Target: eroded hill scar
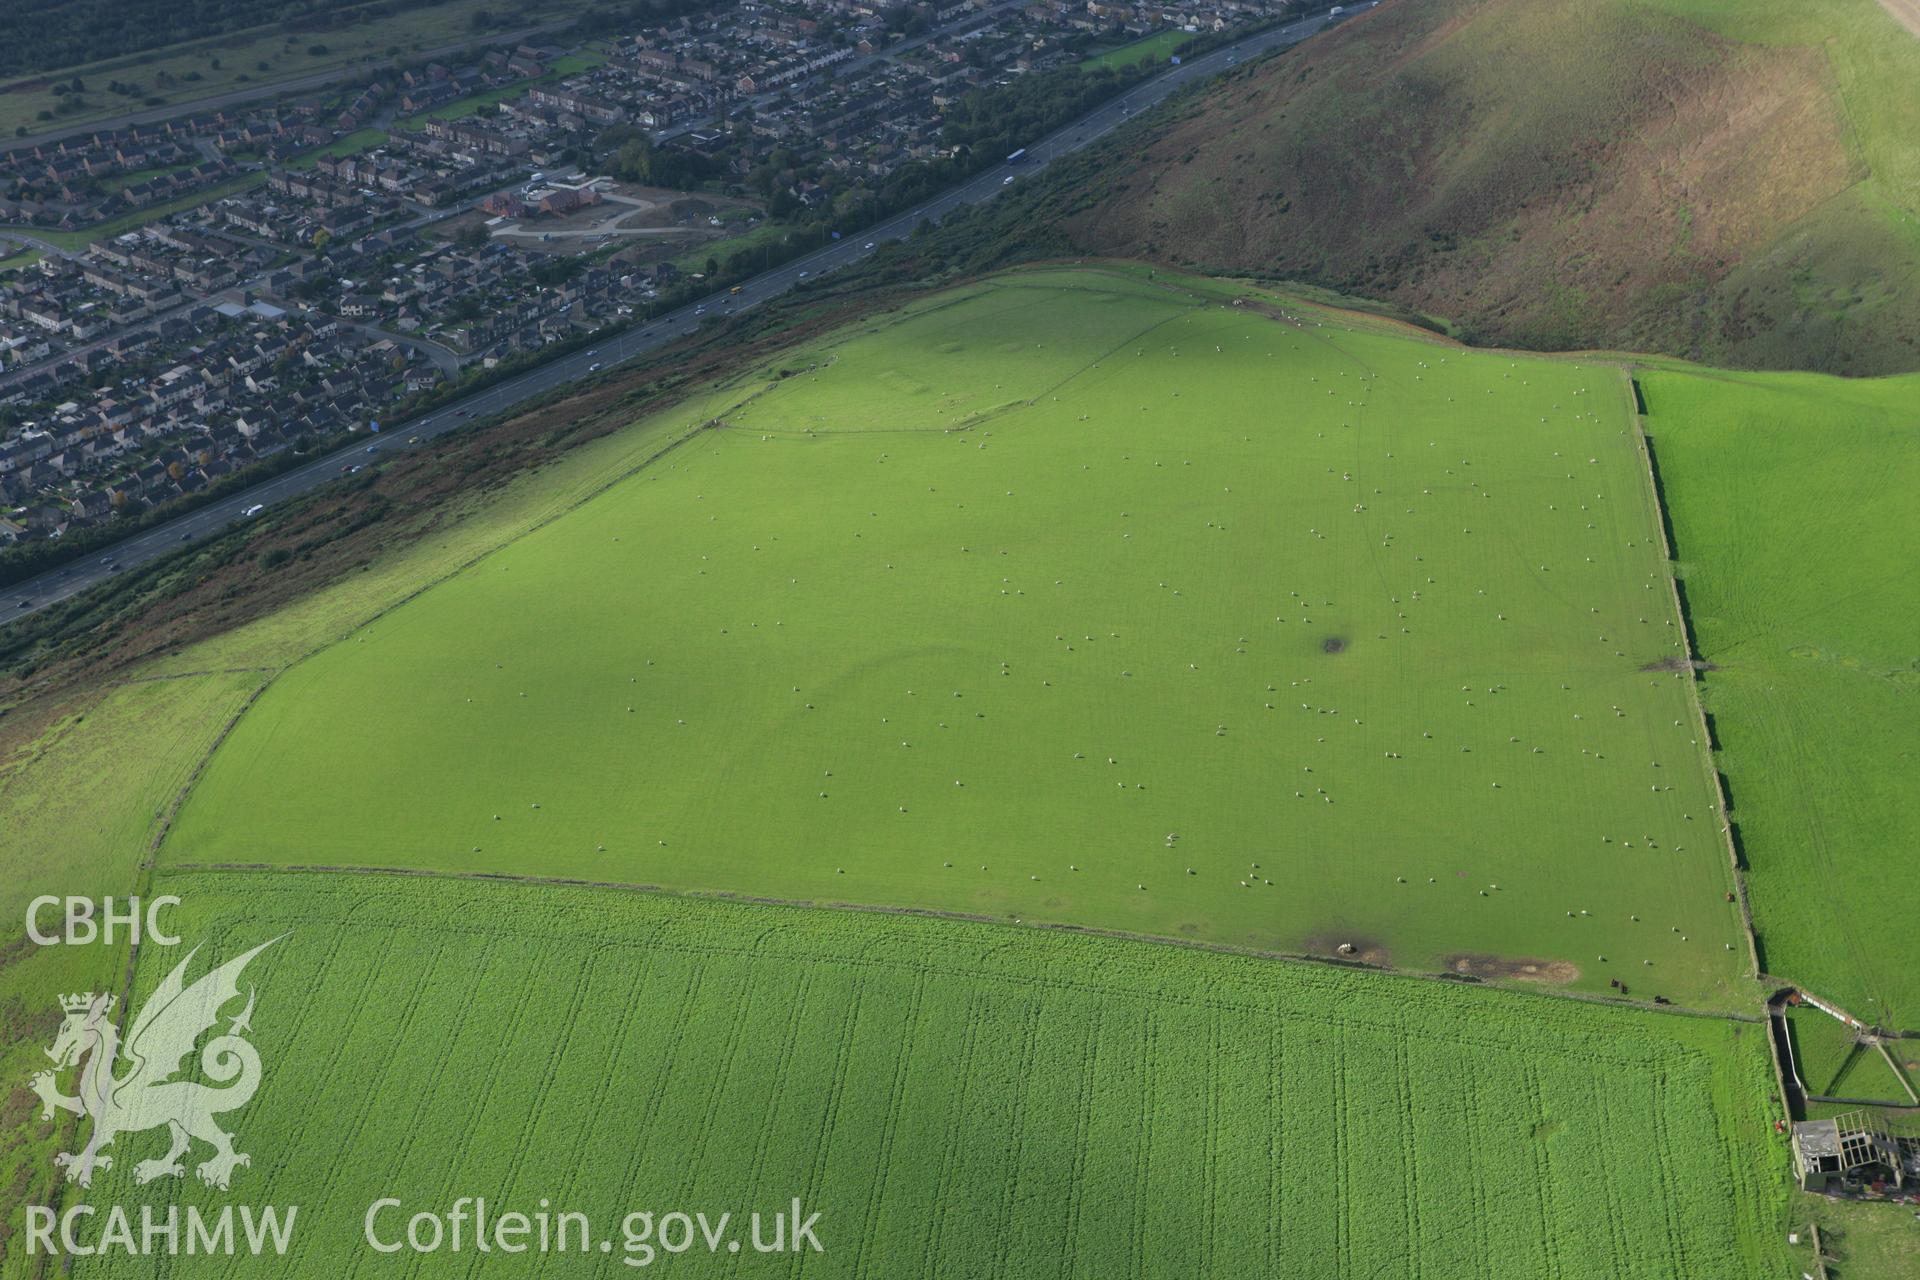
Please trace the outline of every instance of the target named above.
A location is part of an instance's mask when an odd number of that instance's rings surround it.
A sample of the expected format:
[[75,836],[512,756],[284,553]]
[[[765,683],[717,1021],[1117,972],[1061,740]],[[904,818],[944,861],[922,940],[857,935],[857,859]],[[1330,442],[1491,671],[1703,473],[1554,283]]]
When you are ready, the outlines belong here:
[[1920,0],[1880,0],[1882,7],[1899,23],[1915,36],[1920,38]]

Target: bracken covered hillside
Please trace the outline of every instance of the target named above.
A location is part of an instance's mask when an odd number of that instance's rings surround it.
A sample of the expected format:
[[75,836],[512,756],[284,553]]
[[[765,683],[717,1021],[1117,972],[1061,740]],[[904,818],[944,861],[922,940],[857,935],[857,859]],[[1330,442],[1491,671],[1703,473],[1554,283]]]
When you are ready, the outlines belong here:
[[1076,247],[1216,270],[1298,278],[1379,297],[1453,321],[1479,339],[1529,346],[1651,349],[1727,363],[1868,373],[1920,367],[1920,42],[1868,0],[1393,0],[1300,49],[1229,76],[1124,140],[1130,162],[1091,166],[1090,186],[1074,193],[1067,227]]

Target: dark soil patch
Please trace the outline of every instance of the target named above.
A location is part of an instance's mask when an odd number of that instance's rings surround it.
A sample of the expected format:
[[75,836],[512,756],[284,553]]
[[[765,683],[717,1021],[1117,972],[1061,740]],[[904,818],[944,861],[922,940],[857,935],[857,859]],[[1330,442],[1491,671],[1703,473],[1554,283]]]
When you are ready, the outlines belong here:
[[1684,657],[1675,655],[1642,665],[1639,670],[1643,672],[1678,672],[1690,670],[1711,672],[1719,669],[1716,664],[1702,659],[1695,659],[1691,661]]
[[1570,962],[1522,958],[1507,958],[1488,955],[1463,953],[1447,957],[1444,962],[1448,971],[1485,980],[1511,980],[1557,984],[1567,984],[1579,979],[1580,970]]
[[1348,646],[1347,638],[1340,636],[1329,636],[1322,640],[1320,646],[1323,653],[1330,655],[1336,655],[1345,651]]

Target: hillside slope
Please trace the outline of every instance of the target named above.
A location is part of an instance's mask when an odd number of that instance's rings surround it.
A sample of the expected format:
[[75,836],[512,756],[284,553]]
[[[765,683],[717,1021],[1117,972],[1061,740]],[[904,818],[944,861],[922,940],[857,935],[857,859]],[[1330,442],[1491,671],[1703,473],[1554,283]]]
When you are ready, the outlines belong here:
[[1399,0],[1395,0],[1289,55],[1240,71],[1124,140],[1128,164],[1094,164],[1063,214],[1076,247],[1225,271],[1297,278],[1388,299],[1456,322],[1481,339],[1535,347],[1608,347],[1665,351],[1725,363],[1871,374],[1920,366],[1920,45],[1872,0]]

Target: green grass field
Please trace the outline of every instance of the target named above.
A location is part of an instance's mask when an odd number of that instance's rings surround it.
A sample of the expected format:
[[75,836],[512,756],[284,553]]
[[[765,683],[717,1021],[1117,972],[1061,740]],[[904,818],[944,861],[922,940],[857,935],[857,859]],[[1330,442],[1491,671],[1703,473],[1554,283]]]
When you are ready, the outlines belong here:
[[707,261],[711,259],[723,264],[734,254],[782,245],[793,232],[792,226],[764,221],[749,229],[717,239],[704,240],[693,244],[667,260],[686,274],[704,273]]
[[1737,375],[1650,371],[1641,378],[1701,655],[1718,666],[1703,682],[1744,845],[1765,966],[1885,1026],[1920,1027],[1920,975],[1904,942],[1920,884],[1910,838],[1920,827],[1920,797],[1911,785],[1920,741],[1920,587],[1912,571],[1920,546],[1912,494],[1920,483],[1920,377],[1854,382],[1804,375]]
[[1080,71],[1089,72],[1103,68],[1117,70],[1137,66],[1143,59],[1162,63],[1179,47],[1195,38],[1193,33],[1175,30],[1156,33],[1134,42],[1101,52],[1083,60],[1079,65]]
[[321,159],[357,154],[385,144],[390,135],[384,130],[370,128],[355,131],[324,147],[315,148],[302,154],[287,164],[287,169],[298,170],[312,169]]
[[1851,1096],[1843,1086],[1845,1076],[1862,1064],[1859,1044],[1846,1026],[1824,1012],[1803,1008],[1789,1013],[1788,1020],[1796,1059],[1803,1082],[1812,1094],[1835,1096]]
[[[269,1073],[251,1105],[226,1120],[252,1161],[224,1196],[187,1179],[134,1187],[128,1174],[160,1135],[128,1136],[94,1193],[100,1203],[299,1204],[286,1274],[471,1274],[475,1253],[377,1259],[360,1240],[368,1204],[385,1195],[403,1202],[377,1225],[396,1235],[408,1214],[484,1193],[494,1208],[574,1210],[622,1256],[621,1216],[636,1210],[732,1212],[744,1238],[746,1213],[804,1201],[826,1251],[796,1263],[689,1253],[669,1261],[678,1274],[901,1275],[1752,1276],[1780,1272],[1785,1234],[1761,1098],[1767,1083],[1762,1028],[1113,940],[973,924],[682,900],[628,892],[361,876],[220,873],[161,877],[184,901],[182,927],[214,941],[195,967],[281,935],[245,974],[259,995],[251,1033]],[[248,1275],[256,1260],[178,1258],[170,1275]],[[136,1003],[180,957],[148,948],[138,973]],[[80,1260],[78,1277],[146,1273],[124,1259]],[[575,1274],[584,1258],[518,1258],[533,1275]]]
[[[1905,1277],[1920,1271],[1920,1235],[1910,1208],[1896,1203],[1853,1203],[1828,1200],[1822,1197],[1804,1197],[1808,1203],[1796,1206],[1796,1218],[1811,1218],[1820,1224],[1828,1259],[1826,1270],[1829,1280],[1881,1280],[1885,1277]],[[1811,1256],[1804,1249],[1794,1254],[1796,1262]]]
[[163,860],[412,867],[557,876],[1058,922],[1264,949],[1328,954],[1343,943],[1376,963],[1548,981],[1719,1006],[1740,1000],[1745,952],[1685,677],[1655,668],[1680,653],[1653,504],[1617,369],[1461,350],[1113,272],[1006,276],[848,331],[739,379],[705,411],[726,424],[285,672],[219,749],[162,850]]

